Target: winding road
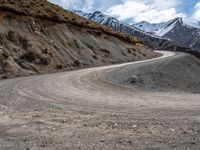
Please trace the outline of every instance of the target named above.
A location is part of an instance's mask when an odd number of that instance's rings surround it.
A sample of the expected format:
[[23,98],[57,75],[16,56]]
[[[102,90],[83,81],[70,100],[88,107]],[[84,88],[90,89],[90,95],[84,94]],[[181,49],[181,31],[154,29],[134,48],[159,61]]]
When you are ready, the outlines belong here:
[[[153,92],[123,85],[114,80],[109,80],[106,76],[110,75],[110,78],[116,79],[114,74],[110,74],[114,70],[126,67],[128,68],[132,66],[136,67],[142,64],[147,64],[154,61],[161,61],[164,63],[166,59],[172,59],[181,54],[172,52],[158,51],[163,56],[154,59],[109,66],[98,67],[60,73],[34,76],[23,78],[4,80],[0,81],[0,117],[3,118],[0,122],[0,130],[5,130],[5,134],[0,134],[0,143],[4,142],[8,145],[14,142],[19,144],[14,147],[23,148],[27,145],[20,141],[22,137],[30,135],[34,137],[37,135],[42,140],[44,136],[48,136],[45,147],[52,149],[52,143],[49,138],[60,140],[65,137],[64,141],[58,144],[61,148],[67,145],[70,148],[78,146],[81,142],[83,147],[94,146],[94,142],[103,149],[112,149],[151,148],[172,148],[173,144],[180,148],[195,148],[199,145],[187,145],[181,144],[183,141],[197,143],[199,139],[200,128],[198,128],[200,124],[200,115],[199,111],[200,103],[200,95],[183,92]],[[55,133],[49,129],[45,132],[40,133],[34,125],[35,120],[43,122],[38,126],[59,126],[62,130],[55,128]],[[59,116],[66,119],[70,116],[73,123],[61,125],[50,120]],[[28,145],[36,149],[41,140],[32,142],[30,137]],[[183,138],[182,132],[186,133],[188,138]],[[35,118],[32,116],[36,113],[41,115]],[[79,116],[79,121],[73,122],[77,116]],[[175,138],[171,145],[167,143],[174,138]],[[120,78],[124,78],[122,73]],[[17,134],[19,138],[14,138]],[[123,141],[118,142],[119,138]],[[107,145],[101,144],[108,142]],[[146,144],[142,143],[146,141]]]
[[[140,66],[140,64],[148,63],[154,61],[163,61],[163,64],[165,59],[173,58],[176,54],[172,52],[159,51],[162,55],[162,57],[156,58],[149,60],[145,60],[141,61],[115,65],[108,66],[98,67],[67,72],[47,75],[42,75],[16,79],[1,81],[1,96],[4,97],[9,98],[9,96],[13,96],[17,99],[24,97],[48,102],[52,102],[58,104],[63,104],[88,105],[116,106],[123,106],[134,107],[142,105],[149,107],[182,107],[190,105],[191,106],[198,106],[199,102],[199,95],[179,93],[156,92],[143,91],[136,89],[123,86],[107,80],[103,77],[113,70],[128,66]],[[111,78],[116,75],[112,74]],[[191,103],[191,95],[193,100]]]

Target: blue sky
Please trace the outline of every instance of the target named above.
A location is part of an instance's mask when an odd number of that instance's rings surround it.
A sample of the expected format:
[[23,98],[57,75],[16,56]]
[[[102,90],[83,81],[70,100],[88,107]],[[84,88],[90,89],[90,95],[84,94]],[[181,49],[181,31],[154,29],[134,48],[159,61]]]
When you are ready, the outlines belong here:
[[49,0],[49,1],[59,5],[67,9],[72,9],[81,10],[86,12],[101,11],[104,13],[112,16],[115,17],[121,21],[128,22],[126,23],[131,23],[143,21],[147,21],[153,23],[157,23],[165,21],[167,21],[174,18],[181,17],[185,19],[185,20],[189,22],[193,22],[196,20],[200,21],[200,0]]

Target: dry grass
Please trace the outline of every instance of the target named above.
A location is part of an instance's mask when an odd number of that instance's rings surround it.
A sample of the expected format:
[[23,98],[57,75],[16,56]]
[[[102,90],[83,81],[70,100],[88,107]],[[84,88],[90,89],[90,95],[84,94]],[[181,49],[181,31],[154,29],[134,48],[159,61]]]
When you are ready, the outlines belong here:
[[0,10],[3,11],[7,11],[12,12],[19,15],[24,15],[41,18],[61,23],[66,23],[77,26],[91,29],[95,31],[101,32],[107,34],[112,35],[127,42],[130,42],[134,44],[139,43],[144,44],[136,38],[123,33],[121,33],[105,26],[101,25],[78,16],[75,14],[60,7],[45,0],[0,0]]

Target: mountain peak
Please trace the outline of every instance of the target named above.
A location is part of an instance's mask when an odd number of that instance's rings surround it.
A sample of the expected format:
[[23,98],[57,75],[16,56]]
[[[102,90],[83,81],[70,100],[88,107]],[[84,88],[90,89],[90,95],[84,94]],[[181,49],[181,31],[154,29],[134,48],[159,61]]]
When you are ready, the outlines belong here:
[[176,18],[171,20],[171,21],[176,22],[183,23],[183,18],[179,17]]
[[103,25],[108,24],[116,24],[114,23],[119,21],[115,18],[108,15],[106,15],[99,11],[96,11],[92,13],[86,13],[78,10],[77,12],[77,10],[73,10],[73,12],[83,17],[92,21],[94,21],[100,24],[105,24]]
[[145,24],[150,24],[150,23],[146,21],[142,21],[138,23]]
[[99,11],[96,11],[92,14],[103,14],[103,13]]
[[184,20],[183,22],[183,18],[180,17],[176,18],[175,18],[166,22],[158,23],[151,23],[144,21],[131,25],[141,30],[145,31],[154,35],[161,36],[163,36],[176,27],[182,26],[185,25]]

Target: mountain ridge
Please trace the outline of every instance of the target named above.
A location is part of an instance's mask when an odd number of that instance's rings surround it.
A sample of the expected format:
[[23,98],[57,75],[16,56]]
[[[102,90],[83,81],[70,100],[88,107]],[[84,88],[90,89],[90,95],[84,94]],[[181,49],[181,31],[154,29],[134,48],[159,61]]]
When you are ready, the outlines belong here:
[[[161,37],[165,35],[170,30],[175,26],[175,24],[182,23],[183,23],[183,22],[182,18],[177,18],[173,19],[167,22],[155,23],[150,23],[146,21],[144,21],[131,25],[132,26],[142,30],[151,34]],[[171,29],[167,29],[167,28],[171,28]],[[165,29],[165,31],[161,31],[163,30]]]
[[[175,26],[181,26],[182,29],[183,27],[183,30],[189,30],[186,34],[187,36],[188,32],[193,32],[190,30],[194,30],[194,27],[190,27],[189,25],[181,25],[184,23],[183,22],[182,18],[176,18],[166,23],[154,24],[155,25],[160,28],[162,27],[162,30],[156,29],[153,31],[145,31],[145,30],[138,27],[140,24],[136,26],[127,24],[119,21],[115,18],[108,15],[103,14],[102,12],[96,11],[93,13],[86,13],[79,11],[73,10],[76,14],[81,15],[86,18],[90,20],[107,26],[114,29],[128,34],[136,37],[141,40],[150,47],[154,49],[173,50],[187,52],[194,54],[199,57],[200,55],[200,45],[198,41],[195,36],[191,36],[187,39],[180,38],[179,36],[177,37],[173,37],[173,30]],[[194,31],[193,35],[194,35],[198,34]],[[159,31],[159,34],[154,34]],[[153,24],[147,23],[151,26]],[[178,31],[180,35],[180,31],[178,30]],[[144,22],[142,23],[146,23],[148,22]],[[195,30],[199,30],[197,29],[195,28]]]
[[171,40],[173,40],[182,44],[187,47],[191,48],[200,49],[200,42],[199,44],[200,36],[200,29],[190,25],[184,22],[183,18],[176,18],[166,22],[165,22],[158,24],[153,24],[146,22],[142,22],[132,25],[139,28],[142,30],[158,36],[163,38],[167,38]]

